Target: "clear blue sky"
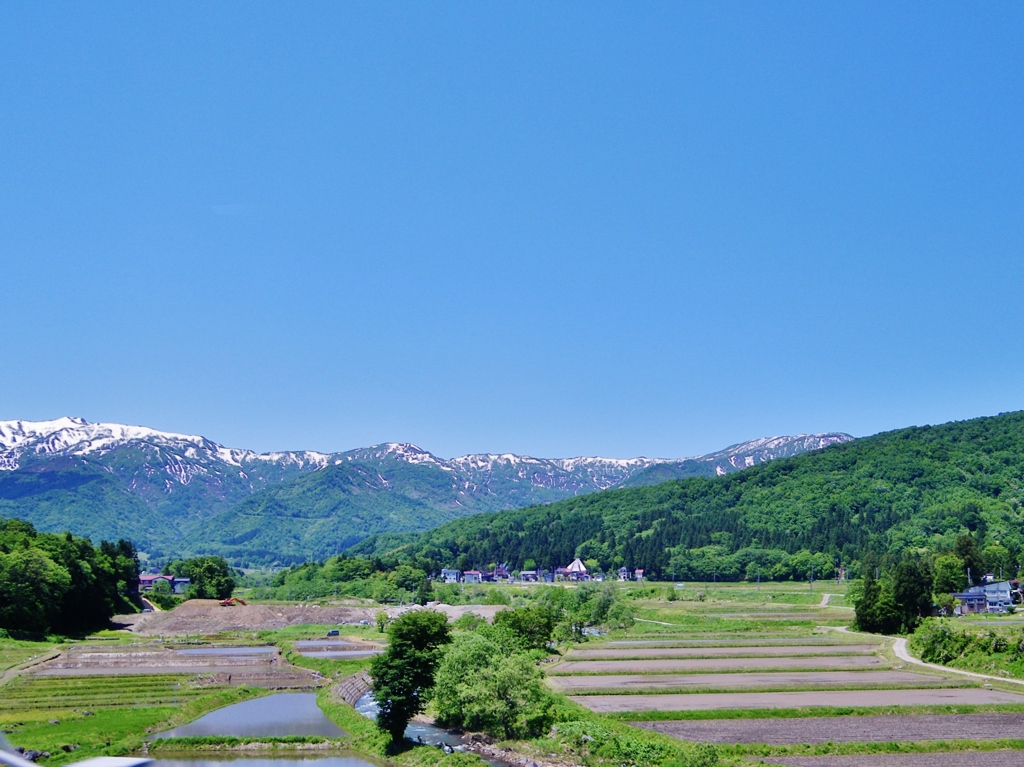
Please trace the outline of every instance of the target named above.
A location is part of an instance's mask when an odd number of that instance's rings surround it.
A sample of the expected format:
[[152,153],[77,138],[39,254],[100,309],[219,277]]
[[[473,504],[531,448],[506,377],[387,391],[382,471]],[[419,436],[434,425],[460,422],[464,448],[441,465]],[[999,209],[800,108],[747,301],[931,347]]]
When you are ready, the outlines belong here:
[[1024,408],[1024,5],[1017,3],[213,3],[80,3],[5,3],[0,20],[0,419],[76,416],[203,434],[225,444],[258,449],[345,449],[387,440],[412,441],[443,456],[483,450],[540,455],[682,456],[763,435],[843,429],[856,435]]

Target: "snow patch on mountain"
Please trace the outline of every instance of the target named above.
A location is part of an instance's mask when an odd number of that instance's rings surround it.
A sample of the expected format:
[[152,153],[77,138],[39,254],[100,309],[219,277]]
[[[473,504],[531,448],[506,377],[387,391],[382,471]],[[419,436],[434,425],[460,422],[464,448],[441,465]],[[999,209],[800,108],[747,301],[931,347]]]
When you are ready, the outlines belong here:
[[[147,484],[167,494],[202,477],[205,486],[218,487],[217,493],[247,493],[306,473],[345,463],[376,465],[382,486],[390,487],[385,466],[392,461],[437,468],[450,474],[454,484],[468,494],[482,494],[495,498],[526,499],[525,487],[571,495],[617,487],[642,470],[660,464],[699,462],[718,475],[851,439],[849,435],[834,433],[761,438],[733,445],[716,453],[684,459],[583,457],[548,459],[512,454],[470,454],[444,460],[413,444],[390,442],[340,453],[305,451],[258,453],[250,450],[225,447],[201,436],[164,432],[141,426],[89,422],[81,418],[64,417],[48,421],[0,421],[0,471],[16,471],[27,462],[40,463],[52,457],[71,456],[100,462],[105,470],[121,475],[135,490]],[[128,460],[119,451],[133,451]]]

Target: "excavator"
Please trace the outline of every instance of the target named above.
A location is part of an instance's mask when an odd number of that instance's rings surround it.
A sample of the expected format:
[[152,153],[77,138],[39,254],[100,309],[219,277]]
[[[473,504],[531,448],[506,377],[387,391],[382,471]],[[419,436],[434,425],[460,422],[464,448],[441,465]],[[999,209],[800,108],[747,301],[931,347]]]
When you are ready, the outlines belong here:
[[233,606],[236,604],[240,604],[247,607],[247,603],[243,599],[236,597],[230,597],[230,598],[219,601],[219,605],[228,607]]

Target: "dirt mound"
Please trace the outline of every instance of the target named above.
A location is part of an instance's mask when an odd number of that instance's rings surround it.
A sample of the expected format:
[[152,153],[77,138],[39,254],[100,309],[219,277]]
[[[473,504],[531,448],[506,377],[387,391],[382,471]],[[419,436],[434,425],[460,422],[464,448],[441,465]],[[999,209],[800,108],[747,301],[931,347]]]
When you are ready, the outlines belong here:
[[377,608],[343,607],[323,607],[316,605],[275,605],[259,604],[222,606],[215,600],[189,600],[171,611],[132,615],[116,616],[112,621],[117,625],[142,635],[202,635],[233,631],[275,629],[304,624],[355,625],[363,621],[374,623]]
[[[185,602],[171,611],[115,616],[112,622],[117,626],[139,634],[152,636],[197,635],[208,635],[234,631],[278,629],[301,624],[356,625],[365,622],[374,625],[379,607],[259,604],[221,606],[218,601],[193,599]],[[441,604],[430,604],[427,609],[434,609],[447,615],[450,620],[454,620],[471,611],[489,622],[503,606],[479,605],[452,606]],[[417,606],[387,608],[388,615],[394,617],[409,610],[424,609]]]

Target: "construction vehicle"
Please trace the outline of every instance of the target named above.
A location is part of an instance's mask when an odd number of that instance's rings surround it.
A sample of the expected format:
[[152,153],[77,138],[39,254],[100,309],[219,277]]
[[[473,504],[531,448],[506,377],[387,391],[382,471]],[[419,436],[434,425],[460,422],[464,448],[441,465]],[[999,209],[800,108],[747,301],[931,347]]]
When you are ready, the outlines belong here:
[[235,597],[230,597],[230,598],[218,601],[220,606],[233,606],[236,604],[240,604],[247,607],[247,603],[243,599]]

